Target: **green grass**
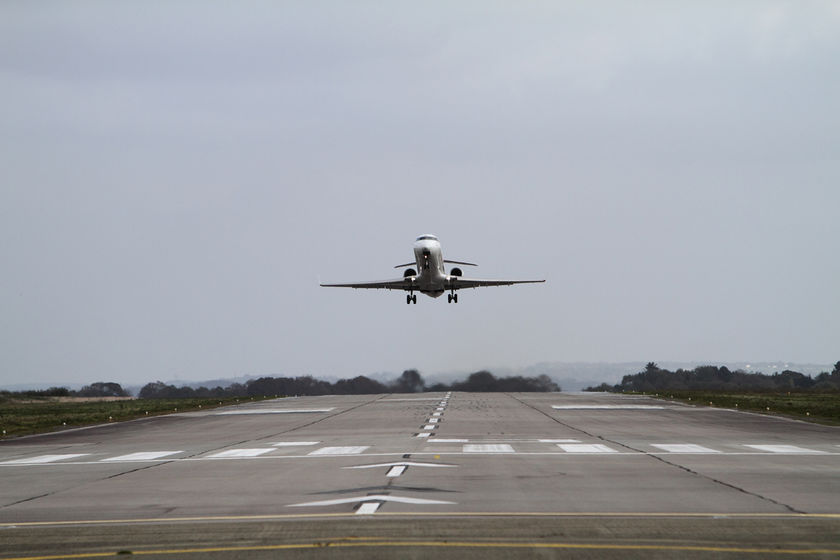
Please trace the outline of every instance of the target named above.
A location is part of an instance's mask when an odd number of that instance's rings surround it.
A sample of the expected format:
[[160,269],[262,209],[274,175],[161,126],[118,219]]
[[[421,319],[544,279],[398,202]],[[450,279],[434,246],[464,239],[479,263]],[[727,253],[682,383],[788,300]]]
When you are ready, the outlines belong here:
[[781,415],[822,424],[840,425],[840,393],[832,392],[749,393],[699,391],[658,392],[658,397],[700,406],[708,406],[730,408],[775,415]]
[[[251,401],[250,397],[170,399],[138,399],[110,401],[63,402],[51,397],[29,399],[0,399],[0,438],[6,439],[16,436],[47,432],[76,427],[129,420],[144,417],[171,413],[192,411]],[[254,397],[254,400],[262,400],[267,397]]]

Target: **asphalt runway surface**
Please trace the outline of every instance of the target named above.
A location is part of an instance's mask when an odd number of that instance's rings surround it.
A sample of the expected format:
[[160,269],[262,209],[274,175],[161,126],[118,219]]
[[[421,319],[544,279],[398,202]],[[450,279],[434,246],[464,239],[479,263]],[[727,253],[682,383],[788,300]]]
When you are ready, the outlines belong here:
[[0,442],[0,558],[80,558],[130,554],[164,558],[208,556],[214,558],[310,557],[575,558],[728,557],[840,557],[840,428],[725,409],[689,406],[650,398],[602,394],[528,393],[424,393],[311,397],[248,401],[232,407],[170,415]]

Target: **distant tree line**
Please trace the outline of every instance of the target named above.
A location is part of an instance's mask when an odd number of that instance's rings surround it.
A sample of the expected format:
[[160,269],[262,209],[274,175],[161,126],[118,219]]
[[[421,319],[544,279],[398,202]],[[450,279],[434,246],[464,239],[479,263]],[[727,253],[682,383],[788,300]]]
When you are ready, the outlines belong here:
[[636,374],[624,376],[620,384],[612,385],[606,383],[585,389],[586,391],[637,392],[695,390],[716,391],[739,391],[762,392],[787,391],[840,391],[840,361],[837,361],[831,373],[823,372],[814,377],[798,372],[787,370],[769,375],[758,372],[749,373],[742,370],[730,371],[727,367],[701,366],[691,370],[680,369],[673,371],[661,368],[655,362],[649,362],[643,371]]
[[130,393],[123,389],[120,384],[111,382],[96,382],[85,386],[78,390],[71,390],[65,387],[53,387],[43,390],[33,390],[12,392],[10,391],[0,391],[0,396],[6,397],[29,398],[56,397],[131,397]]
[[438,383],[428,387],[417,370],[411,369],[405,371],[397,378],[386,384],[361,375],[350,379],[341,379],[333,383],[308,376],[294,377],[263,377],[251,380],[243,384],[236,383],[224,388],[219,386],[211,389],[205,387],[193,388],[187,386],[179,387],[165,384],[159,381],[145,385],[137,395],[141,398],[192,398],[246,396],[301,395],[404,393],[417,393],[427,391],[514,392],[540,392],[561,391],[560,387],[547,376],[529,377],[520,376],[497,378],[489,372],[482,371],[471,374],[466,380],[450,384]]

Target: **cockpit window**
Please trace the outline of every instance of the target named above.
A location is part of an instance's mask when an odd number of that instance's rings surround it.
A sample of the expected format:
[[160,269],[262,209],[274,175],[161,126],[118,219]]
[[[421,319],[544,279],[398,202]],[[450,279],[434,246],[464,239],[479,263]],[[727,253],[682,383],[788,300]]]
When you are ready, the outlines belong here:
[[437,241],[438,240],[436,236],[432,235],[422,235],[417,238],[417,241],[426,240],[433,240]]

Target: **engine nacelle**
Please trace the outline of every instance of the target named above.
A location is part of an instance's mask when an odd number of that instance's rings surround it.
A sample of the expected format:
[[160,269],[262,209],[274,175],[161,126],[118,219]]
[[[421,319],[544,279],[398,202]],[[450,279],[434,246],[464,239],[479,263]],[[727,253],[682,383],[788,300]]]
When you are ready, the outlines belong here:
[[462,270],[457,267],[453,267],[450,272],[450,276],[454,276],[461,277],[462,275]]
[[405,278],[418,275],[417,274],[417,272],[413,269],[411,268],[407,268],[404,272],[404,278]]

